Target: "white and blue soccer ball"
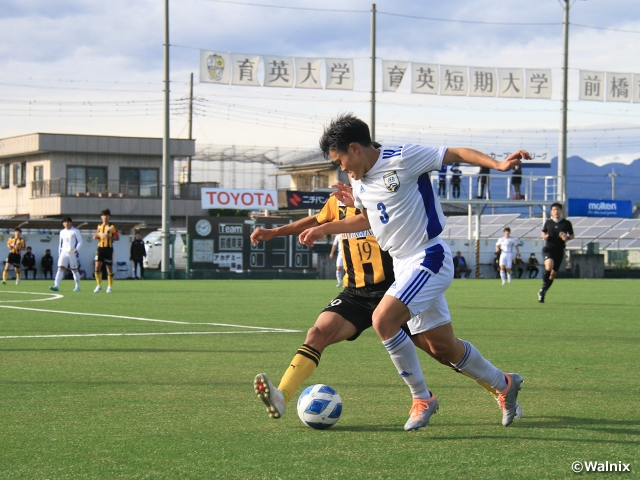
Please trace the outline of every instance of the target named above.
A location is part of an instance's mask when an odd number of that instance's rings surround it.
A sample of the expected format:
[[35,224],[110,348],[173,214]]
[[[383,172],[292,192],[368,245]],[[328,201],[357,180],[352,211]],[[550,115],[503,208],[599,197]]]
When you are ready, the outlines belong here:
[[305,425],[315,429],[325,429],[330,427],[338,421],[342,412],[342,401],[340,396],[335,389],[323,384],[317,384],[307,387],[301,394],[297,403],[297,408],[298,416]]

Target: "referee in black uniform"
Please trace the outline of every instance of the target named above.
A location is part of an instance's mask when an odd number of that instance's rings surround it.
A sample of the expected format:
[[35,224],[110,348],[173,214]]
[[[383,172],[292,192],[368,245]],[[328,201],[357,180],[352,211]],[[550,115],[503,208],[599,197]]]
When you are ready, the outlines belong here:
[[562,205],[558,203],[551,204],[551,218],[547,220],[542,229],[542,237],[545,241],[545,245],[542,251],[545,271],[544,270],[542,287],[538,293],[538,301],[544,304],[545,295],[552,284],[556,274],[560,267],[564,256],[566,242],[574,238],[574,234],[571,222],[562,217]]

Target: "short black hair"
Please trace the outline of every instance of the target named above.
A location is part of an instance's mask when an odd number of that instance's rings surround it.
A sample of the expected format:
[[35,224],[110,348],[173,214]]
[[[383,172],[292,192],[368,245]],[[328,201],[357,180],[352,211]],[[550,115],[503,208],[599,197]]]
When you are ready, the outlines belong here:
[[503,230],[503,232],[509,232],[510,234],[511,230],[509,227],[505,227]]
[[14,233],[15,231],[22,232],[21,228],[19,227],[15,227],[14,229]]
[[319,144],[325,158],[330,159],[329,151],[347,152],[350,144],[354,142],[366,147],[372,146],[372,141],[370,131],[368,125],[351,113],[346,113],[334,118],[329,125],[325,127],[323,134],[320,139]]
[[557,207],[561,210],[563,210],[563,207],[561,203],[556,202],[552,204],[551,203],[550,209],[554,208],[552,207]]
[[100,212],[100,214],[101,216],[106,215],[111,216],[111,213],[109,209],[105,209]]
[[26,247],[27,250],[31,250],[31,247],[29,246]]
[[73,222],[71,217],[69,216],[64,216],[62,219],[62,223],[68,222],[72,223]]

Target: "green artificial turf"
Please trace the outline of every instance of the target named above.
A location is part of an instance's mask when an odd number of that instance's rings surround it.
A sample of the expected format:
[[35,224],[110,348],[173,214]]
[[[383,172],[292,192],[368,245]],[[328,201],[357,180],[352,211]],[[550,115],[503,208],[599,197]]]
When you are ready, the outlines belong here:
[[631,462],[631,477],[640,470],[640,389],[635,375],[639,363],[640,329],[640,280],[578,280],[560,279],[555,282],[544,305],[537,302],[538,280],[519,280],[502,287],[499,280],[455,280],[447,295],[456,335],[475,344],[485,357],[504,370],[519,372],[525,379],[519,400],[526,416],[507,428],[500,426],[501,414],[493,398],[475,383],[419,353],[429,387],[440,400],[440,410],[427,427],[415,432],[402,431],[412,402],[408,391],[372,329],[356,340],[328,347],[315,374],[304,384],[325,383],[337,389],[343,400],[343,416],[332,429],[315,431],[301,424],[295,411],[295,396],[282,420],[270,420],[253,391],[253,376],[266,371],[276,384],[322,308],[340,291],[331,280],[211,281],[115,281],[113,294],[92,294],[94,283],[85,280],[81,292],[72,292],[72,281],[62,282],[60,299],[52,299],[45,281],[25,281],[0,288],[0,478],[44,479],[49,478],[390,478],[571,478],[573,461]]

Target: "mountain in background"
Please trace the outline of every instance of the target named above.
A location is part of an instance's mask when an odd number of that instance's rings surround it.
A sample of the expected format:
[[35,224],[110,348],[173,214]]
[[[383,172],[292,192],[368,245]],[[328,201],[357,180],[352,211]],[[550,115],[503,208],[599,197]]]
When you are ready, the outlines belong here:
[[[618,176],[615,180],[615,200],[631,200],[635,203],[640,201],[640,159],[636,159],[630,164],[612,163],[602,166],[598,166],[589,162],[578,156],[572,156],[567,159],[567,198],[584,198],[610,200],[612,196],[612,185],[611,178],[607,176],[613,169]],[[523,169],[523,175],[557,175],[557,157],[553,157],[551,168],[527,168],[525,161]]]

